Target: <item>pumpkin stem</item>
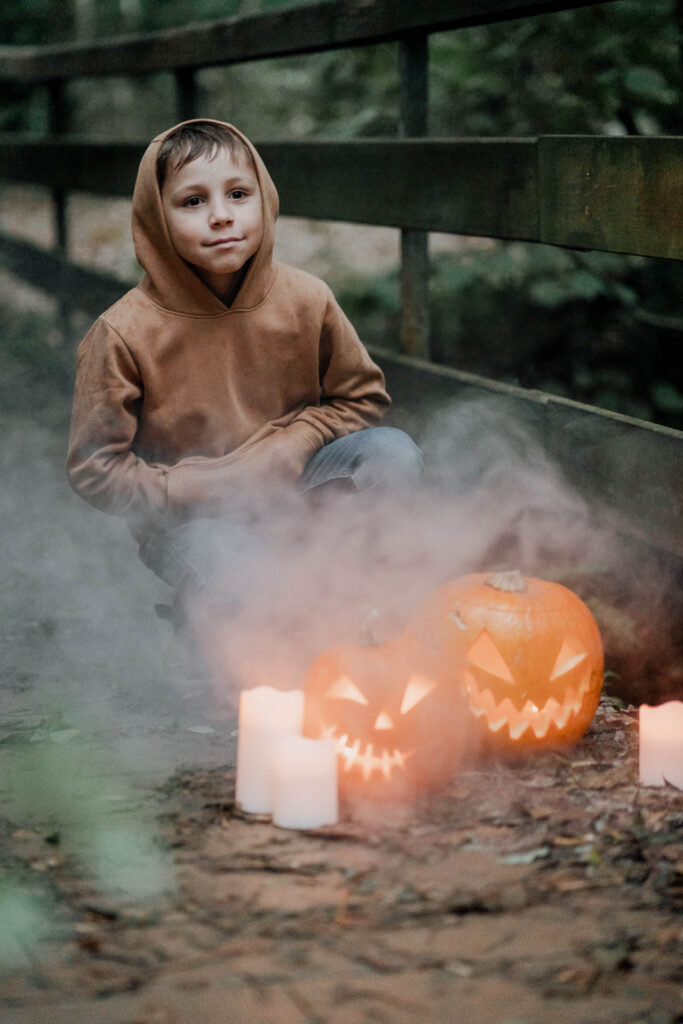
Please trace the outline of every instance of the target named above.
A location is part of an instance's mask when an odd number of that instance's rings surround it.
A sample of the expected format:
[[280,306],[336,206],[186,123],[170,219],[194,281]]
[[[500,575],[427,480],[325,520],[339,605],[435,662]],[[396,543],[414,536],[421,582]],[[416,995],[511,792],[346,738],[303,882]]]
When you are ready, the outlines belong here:
[[524,577],[518,569],[509,571],[494,573],[487,577],[485,583],[497,590],[505,592],[523,592],[527,590],[527,583]]

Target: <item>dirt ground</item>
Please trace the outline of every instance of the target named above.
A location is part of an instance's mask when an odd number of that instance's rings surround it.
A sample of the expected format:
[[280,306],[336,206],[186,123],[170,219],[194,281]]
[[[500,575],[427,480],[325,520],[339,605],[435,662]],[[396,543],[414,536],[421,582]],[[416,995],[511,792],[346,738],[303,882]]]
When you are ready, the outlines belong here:
[[683,1021],[683,796],[674,788],[646,789],[637,785],[636,709],[606,697],[586,738],[568,754],[540,754],[521,766],[489,761],[467,766],[438,795],[399,807],[343,807],[339,825],[303,834],[240,816],[234,805],[235,715],[199,680],[174,680],[168,672],[169,635],[152,608],[166,593],[139,565],[124,524],[92,511],[70,493],[62,472],[69,403],[55,399],[46,383],[34,388],[35,411],[30,417],[14,397],[32,383],[28,369],[2,355],[0,548],[3,552],[0,625],[3,711],[0,727],[0,1021],[4,1024],[226,1024],[340,1024],[462,1021],[471,1024],[668,1024]]
[[523,767],[489,764],[464,770],[436,797],[396,809],[345,808],[338,826],[306,832],[280,830],[264,820],[247,820],[233,806],[234,773],[231,767],[185,767],[145,795],[145,806],[160,828],[157,841],[172,862],[173,888],[154,899],[104,898],[48,829],[4,824],[4,859],[22,883],[55,905],[53,928],[2,981],[3,1024],[185,1024],[198,1016],[212,1024],[324,1024],[465,1021],[475,1024],[646,1024],[672,1024],[683,1019],[683,863],[680,841],[683,811],[679,791],[643,789],[637,785],[634,716],[605,701],[589,734],[570,755],[546,754]]

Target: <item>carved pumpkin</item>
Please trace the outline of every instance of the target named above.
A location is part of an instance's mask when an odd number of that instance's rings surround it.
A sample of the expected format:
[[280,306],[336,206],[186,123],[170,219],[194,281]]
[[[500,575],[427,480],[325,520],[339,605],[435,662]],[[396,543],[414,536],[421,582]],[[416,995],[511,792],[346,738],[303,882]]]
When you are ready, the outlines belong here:
[[507,752],[568,745],[578,740],[590,725],[599,700],[603,676],[603,651],[599,631],[591,612],[578,596],[560,584],[524,577],[516,572],[492,575],[472,574],[443,585],[420,607],[408,630],[425,643],[459,681],[484,739],[496,750]]
[[402,637],[377,646],[342,646],[323,652],[311,666],[305,684],[305,709],[304,734],[313,738],[332,737],[338,742],[340,788],[345,792],[388,796],[406,789],[427,789],[445,781],[460,761],[463,747],[461,738],[464,707],[459,690],[440,673],[437,660],[419,646]]

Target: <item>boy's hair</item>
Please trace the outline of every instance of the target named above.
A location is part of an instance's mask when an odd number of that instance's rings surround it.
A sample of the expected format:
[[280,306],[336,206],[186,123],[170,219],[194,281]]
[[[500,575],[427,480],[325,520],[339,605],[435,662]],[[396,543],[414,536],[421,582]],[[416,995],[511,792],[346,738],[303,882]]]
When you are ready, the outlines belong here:
[[220,149],[227,149],[233,159],[246,158],[253,169],[253,157],[248,147],[240,137],[226,126],[213,122],[200,120],[179,126],[167,136],[160,148],[156,162],[156,173],[159,189],[162,189],[169,172],[176,172],[199,156],[215,157]]

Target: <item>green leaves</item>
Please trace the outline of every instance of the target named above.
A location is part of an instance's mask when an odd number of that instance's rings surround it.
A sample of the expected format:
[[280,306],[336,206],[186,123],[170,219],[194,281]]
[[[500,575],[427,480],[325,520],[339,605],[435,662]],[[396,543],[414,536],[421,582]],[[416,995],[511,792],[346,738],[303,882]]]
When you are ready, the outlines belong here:
[[[683,383],[678,355],[680,331],[672,311],[677,311],[683,267],[670,261],[653,261],[601,252],[577,252],[528,243],[484,243],[461,240],[459,250],[433,256],[431,286],[432,346],[436,361],[485,376],[540,389],[641,418],[683,428]],[[388,338],[398,339],[399,302],[396,272],[358,279],[343,293],[342,302],[366,341],[386,346]]]
[[651,397],[655,405],[658,409],[668,413],[677,414],[683,417],[683,391],[679,390],[674,384],[668,381],[660,381],[653,384],[650,391]]
[[433,129],[437,134],[473,134],[618,133],[669,131],[679,125],[678,93],[680,58],[672,0],[622,0],[618,4],[579,9],[438,35],[431,42]]
[[676,91],[669,86],[663,73],[659,70],[652,67],[638,66],[633,66],[626,69],[623,78],[626,89],[639,99],[656,103],[669,104],[676,102]]

